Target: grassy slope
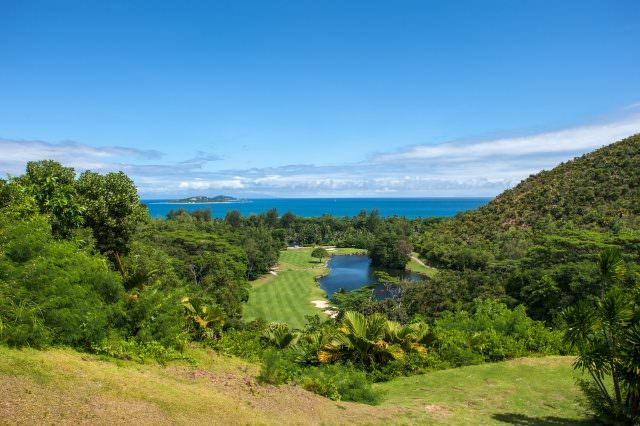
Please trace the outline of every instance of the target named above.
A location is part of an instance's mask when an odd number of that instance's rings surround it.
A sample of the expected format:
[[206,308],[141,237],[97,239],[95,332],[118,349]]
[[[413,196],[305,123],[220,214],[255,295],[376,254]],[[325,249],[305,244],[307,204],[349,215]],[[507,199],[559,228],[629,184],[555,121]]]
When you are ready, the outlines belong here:
[[376,386],[388,393],[381,407],[401,406],[415,411],[408,415],[418,423],[432,417],[433,422],[447,424],[514,424],[527,425],[588,424],[578,402],[579,392],[575,383],[576,376],[570,365],[570,357],[548,357],[544,358],[526,358],[497,363],[439,371],[425,375],[400,378]]
[[[302,249],[286,250],[282,251],[279,262],[277,276],[269,275],[254,281],[248,302],[244,308],[243,317],[247,319],[262,318],[268,321],[279,321],[288,323],[290,326],[300,328],[305,324],[305,315],[323,314],[320,309],[316,308],[311,304],[311,300],[324,300],[326,296],[325,292],[317,285],[315,278],[327,272],[325,261],[321,262],[311,257],[312,248],[300,248]],[[354,249],[335,249],[334,254],[345,254],[354,252]]]
[[418,253],[412,253],[412,257],[406,267],[407,270],[411,271],[431,277],[435,276],[437,273],[437,269],[432,267],[426,266],[422,263],[418,262],[416,258],[420,259]]
[[[121,362],[117,364],[69,350],[19,351],[0,347],[0,389],[4,390],[0,403],[0,424],[152,424],[156,425],[173,424],[309,424],[329,421],[331,417],[344,414],[333,402],[292,386],[260,386],[254,381],[255,367],[233,359],[219,357],[213,354],[199,355],[204,360],[198,368],[176,365],[166,367]],[[361,410],[371,410],[371,407],[354,408],[348,418],[361,416]]]
[[97,357],[68,350],[16,350],[0,347],[0,389],[4,390],[0,403],[0,424],[231,424],[501,424],[510,423],[531,425],[560,424],[579,424],[580,414],[574,402],[578,393],[573,381],[569,358],[559,357],[528,359],[442,371],[420,376],[399,379],[377,386],[387,392],[387,399],[381,406],[375,407],[352,403],[334,402],[292,386],[277,387],[258,385],[255,381],[256,367],[238,360],[198,351],[199,366],[171,365],[167,367],[131,363],[102,361]]

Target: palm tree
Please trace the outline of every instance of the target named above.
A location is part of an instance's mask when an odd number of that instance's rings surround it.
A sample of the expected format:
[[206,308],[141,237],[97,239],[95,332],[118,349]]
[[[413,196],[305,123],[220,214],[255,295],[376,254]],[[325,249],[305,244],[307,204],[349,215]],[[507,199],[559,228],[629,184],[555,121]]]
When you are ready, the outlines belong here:
[[429,330],[429,328],[427,324],[420,322],[412,323],[405,326],[393,321],[388,321],[385,336],[385,340],[390,343],[399,345],[405,352],[416,351],[420,353],[426,353],[426,348],[421,343],[426,336]]
[[[590,373],[600,398],[614,415],[623,414],[635,418],[639,415],[640,393],[640,329],[638,325],[638,312],[634,313],[633,301],[619,288],[614,286],[595,306],[583,301],[563,311],[563,316],[568,326],[564,339],[577,350],[578,354],[574,367]],[[613,397],[610,393],[606,383],[609,377],[613,385]]]
[[622,279],[625,273],[625,266],[624,261],[619,251],[609,247],[601,252],[598,258],[598,265],[601,289],[601,296],[604,296],[607,289],[616,284]]
[[263,339],[267,340],[271,344],[275,346],[280,349],[283,349],[290,345],[295,345],[296,342],[299,336],[297,333],[290,331],[288,325],[284,323],[272,322],[263,333]]
[[201,337],[213,338],[217,331],[219,331],[224,323],[225,317],[224,311],[219,306],[215,305],[210,306],[191,299],[188,297],[183,297],[181,302],[186,311],[187,315],[195,326],[196,333]]
[[330,340],[318,354],[320,362],[328,362],[340,360],[346,360],[361,364],[368,367],[384,364],[394,359],[402,359],[408,351],[426,352],[425,348],[419,343],[427,333],[426,325],[419,323],[404,326],[392,321],[387,320],[383,315],[377,313],[367,317],[359,312],[349,311],[344,313],[340,326]]
[[320,360],[318,355],[329,342],[332,336],[325,329],[313,332],[301,334],[297,341],[292,345],[295,355],[296,361],[302,364],[307,364],[311,365],[318,364]]

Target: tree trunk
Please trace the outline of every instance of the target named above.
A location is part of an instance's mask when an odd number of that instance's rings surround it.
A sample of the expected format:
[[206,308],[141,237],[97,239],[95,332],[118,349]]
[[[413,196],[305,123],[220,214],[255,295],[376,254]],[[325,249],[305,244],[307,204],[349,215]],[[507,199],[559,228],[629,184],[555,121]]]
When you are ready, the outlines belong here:
[[622,399],[619,381],[618,373],[614,366],[614,364],[612,360],[610,364],[611,365],[611,369],[614,388],[616,400],[619,405],[622,405]]
[[116,262],[116,265],[118,269],[121,274],[122,278],[125,279],[125,272],[124,267],[121,261],[121,259],[118,252],[117,251],[113,251],[114,258]]

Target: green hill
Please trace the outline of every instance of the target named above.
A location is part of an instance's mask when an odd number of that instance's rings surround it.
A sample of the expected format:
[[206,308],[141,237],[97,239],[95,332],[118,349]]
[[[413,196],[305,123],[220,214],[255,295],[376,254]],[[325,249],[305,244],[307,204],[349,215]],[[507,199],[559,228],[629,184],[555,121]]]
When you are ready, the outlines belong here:
[[[622,226],[639,227],[638,216],[640,212],[640,135],[635,135],[559,165],[550,171],[543,171],[526,179],[515,187],[505,191],[485,206],[475,211],[460,215],[447,225],[461,231],[471,228],[481,235],[490,238],[500,232],[515,228],[525,228],[542,229],[552,226],[565,226],[570,222],[577,226],[601,230],[614,230]],[[473,232],[470,236],[479,235]]]
[[632,288],[638,269],[637,264],[640,259],[640,135],[635,135],[559,165],[553,169],[529,177],[513,188],[505,191],[483,207],[440,222],[416,239],[416,249],[427,263],[442,271],[431,286],[415,288],[407,298],[415,307],[412,312],[428,315],[453,306],[458,302],[467,303],[477,297],[498,298],[513,306],[523,303],[534,318],[550,321],[565,307],[579,300],[597,297],[602,288],[597,263],[599,254],[608,249],[620,251],[627,265],[626,274],[620,282]]
[[[460,214],[450,220],[446,220],[429,232],[423,240],[423,255],[439,264],[438,250],[434,247],[433,242],[456,247],[460,250],[470,247],[485,246],[506,239],[531,239],[532,234],[545,234],[578,229],[618,235],[627,231],[640,230],[640,133],[559,165],[551,170],[532,175],[513,188],[505,191],[486,205],[476,210]],[[509,250],[517,247],[494,247],[492,251],[498,256],[510,256]]]

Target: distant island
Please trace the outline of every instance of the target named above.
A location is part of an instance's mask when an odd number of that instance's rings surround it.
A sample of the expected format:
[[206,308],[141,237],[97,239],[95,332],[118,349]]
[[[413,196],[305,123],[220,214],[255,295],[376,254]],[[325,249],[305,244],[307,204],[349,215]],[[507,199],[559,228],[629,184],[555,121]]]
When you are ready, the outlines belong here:
[[201,196],[197,196],[176,200],[172,200],[168,202],[172,203],[209,203],[224,202],[228,202],[239,201],[238,199],[230,196],[219,195],[214,197]]

